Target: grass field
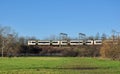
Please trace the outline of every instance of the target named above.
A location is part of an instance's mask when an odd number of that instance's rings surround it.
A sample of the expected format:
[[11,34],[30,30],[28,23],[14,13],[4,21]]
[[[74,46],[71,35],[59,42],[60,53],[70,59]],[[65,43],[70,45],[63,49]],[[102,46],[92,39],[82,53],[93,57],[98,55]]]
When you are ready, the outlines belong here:
[[72,57],[17,57],[19,58],[15,57],[17,58],[0,58],[0,74],[120,74],[120,61],[113,61],[105,59],[92,58],[88,58]]

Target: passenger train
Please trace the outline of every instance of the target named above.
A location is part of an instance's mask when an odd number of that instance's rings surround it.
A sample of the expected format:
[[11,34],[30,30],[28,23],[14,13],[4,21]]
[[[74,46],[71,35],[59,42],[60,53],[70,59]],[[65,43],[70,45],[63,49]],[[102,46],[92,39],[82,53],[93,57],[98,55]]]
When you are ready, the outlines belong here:
[[63,40],[55,40],[51,41],[47,40],[37,40],[39,41],[33,40],[28,40],[28,45],[34,45],[47,46],[51,46],[49,45],[56,46],[61,46],[59,45],[63,46],[67,46],[68,45],[73,46],[86,45],[102,45],[102,40],[69,40],[71,41]]

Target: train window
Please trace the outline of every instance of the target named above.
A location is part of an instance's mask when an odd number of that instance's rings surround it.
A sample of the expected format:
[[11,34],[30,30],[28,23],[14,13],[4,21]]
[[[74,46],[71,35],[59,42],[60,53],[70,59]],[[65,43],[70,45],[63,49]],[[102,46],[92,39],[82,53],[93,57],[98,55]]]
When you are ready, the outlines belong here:
[[68,43],[66,42],[61,42],[64,43]]
[[92,43],[90,42],[85,42],[88,43]]
[[49,42],[37,42],[40,43],[51,43]]
[[33,43],[37,43],[35,42],[30,42]]
[[54,43],[59,43],[57,42],[51,42]]
[[95,42],[98,43],[102,43],[100,40],[99,42]]
[[72,43],[80,43],[78,42],[69,42]]

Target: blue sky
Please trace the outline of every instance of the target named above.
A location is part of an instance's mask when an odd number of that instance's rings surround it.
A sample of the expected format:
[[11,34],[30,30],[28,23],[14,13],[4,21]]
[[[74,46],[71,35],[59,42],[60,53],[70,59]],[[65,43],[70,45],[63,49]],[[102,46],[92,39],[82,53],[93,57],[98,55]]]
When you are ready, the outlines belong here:
[[50,37],[48,36],[54,35],[58,36],[59,33],[64,32],[62,33],[66,33],[71,37],[77,37],[79,32],[84,33],[88,36],[92,35],[94,36],[98,31],[100,34],[105,33],[109,35],[111,34],[112,29],[117,30],[115,31],[120,31],[120,0],[0,0],[0,24],[4,26],[11,26],[17,33],[18,31],[19,36],[34,36],[40,39],[44,39],[46,37]]

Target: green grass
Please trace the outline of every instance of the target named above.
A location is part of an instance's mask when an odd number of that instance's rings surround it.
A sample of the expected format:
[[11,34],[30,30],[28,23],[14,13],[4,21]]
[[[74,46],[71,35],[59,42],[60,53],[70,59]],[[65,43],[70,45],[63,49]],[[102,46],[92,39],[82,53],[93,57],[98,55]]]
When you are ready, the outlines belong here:
[[92,58],[88,58],[72,57],[17,57],[19,58],[15,57],[17,58],[0,58],[0,74],[120,74],[120,61],[113,61],[105,59]]

